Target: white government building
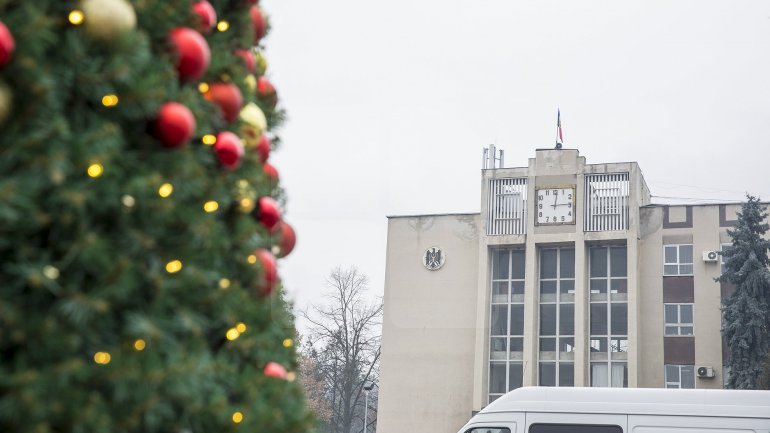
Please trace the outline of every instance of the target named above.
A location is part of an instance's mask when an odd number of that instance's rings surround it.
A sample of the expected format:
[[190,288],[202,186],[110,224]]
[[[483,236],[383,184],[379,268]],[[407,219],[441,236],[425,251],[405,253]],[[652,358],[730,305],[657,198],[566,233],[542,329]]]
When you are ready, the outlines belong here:
[[731,240],[725,231],[734,225],[740,203],[697,205],[655,205],[637,162],[588,164],[576,149],[539,149],[524,168],[496,168],[496,151],[492,148],[482,175],[481,213],[401,216],[388,218],[385,300],[378,419],[379,433],[425,432],[455,432],[478,410],[508,391],[526,385],[555,386],[721,388],[724,382],[720,303],[734,289],[713,280],[721,273],[719,250]]

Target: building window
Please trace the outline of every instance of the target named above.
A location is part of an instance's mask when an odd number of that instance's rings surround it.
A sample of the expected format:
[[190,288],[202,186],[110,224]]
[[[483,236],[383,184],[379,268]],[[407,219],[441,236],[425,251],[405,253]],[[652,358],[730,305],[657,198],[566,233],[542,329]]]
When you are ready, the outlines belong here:
[[675,245],[664,245],[664,275],[668,276],[677,275],[693,275],[693,244],[677,244]]
[[628,229],[629,209],[629,196],[630,186],[628,173],[618,173],[614,174],[585,175],[584,226],[584,231],[609,231],[624,230]]
[[539,386],[574,386],[574,319],[575,277],[575,248],[545,248],[540,250],[539,342]]
[[527,178],[500,178],[498,179],[490,179],[487,215],[487,235],[526,234],[527,200]]
[[525,255],[524,249],[496,249],[491,252],[492,260],[490,322],[490,334],[489,403],[508,391],[522,386],[523,374],[524,299]]
[[695,369],[693,365],[665,365],[665,388],[670,388],[695,389]]
[[[720,275],[724,273],[726,269],[725,258],[723,254],[720,254]],[[732,246],[732,243],[723,243],[721,244],[720,245],[720,253],[724,253],[726,249]]]
[[664,304],[664,317],[665,321],[664,336],[692,336],[694,328],[693,325],[693,304]]
[[627,246],[594,246],[589,248],[590,330],[589,348],[591,368],[591,386],[600,387],[628,387],[627,360],[628,346],[627,261]]

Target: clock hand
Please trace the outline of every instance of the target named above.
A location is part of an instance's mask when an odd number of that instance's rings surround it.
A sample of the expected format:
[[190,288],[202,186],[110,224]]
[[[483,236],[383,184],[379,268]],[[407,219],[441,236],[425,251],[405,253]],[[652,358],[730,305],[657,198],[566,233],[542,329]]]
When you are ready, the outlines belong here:
[[558,196],[556,195],[554,195],[554,204],[552,205],[555,209],[556,205],[558,199]]

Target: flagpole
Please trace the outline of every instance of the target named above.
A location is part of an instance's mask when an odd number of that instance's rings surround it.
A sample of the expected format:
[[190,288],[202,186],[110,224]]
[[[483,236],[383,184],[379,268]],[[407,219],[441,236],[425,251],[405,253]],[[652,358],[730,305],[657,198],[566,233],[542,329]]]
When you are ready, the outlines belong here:
[[555,148],[557,149],[561,149],[563,144],[563,139],[561,127],[560,116],[560,109],[557,108],[557,124],[556,139]]

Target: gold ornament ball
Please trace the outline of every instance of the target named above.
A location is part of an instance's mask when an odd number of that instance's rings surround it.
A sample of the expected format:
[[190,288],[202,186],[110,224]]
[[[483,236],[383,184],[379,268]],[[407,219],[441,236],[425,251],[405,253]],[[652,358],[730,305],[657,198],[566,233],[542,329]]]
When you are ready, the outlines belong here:
[[0,125],[4,122],[10,114],[12,106],[12,101],[13,99],[11,89],[7,86],[4,83],[0,82]]
[[261,76],[266,73],[268,67],[268,63],[266,58],[262,52],[257,52],[255,55],[255,62],[256,70],[257,74]]
[[85,25],[88,34],[97,39],[102,40],[111,40],[122,33],[136,28],[136,15],[134,9],[128,1],[124,0],[82,0],[81,7],[85,15]]
[[249,103],[240,111],[240,118],[242,122],[241,131],[241,138],[245,145],[251,147],[256,146],[263,133],[267,130],[267,121],[265,116],[261,109],[254,103]]

